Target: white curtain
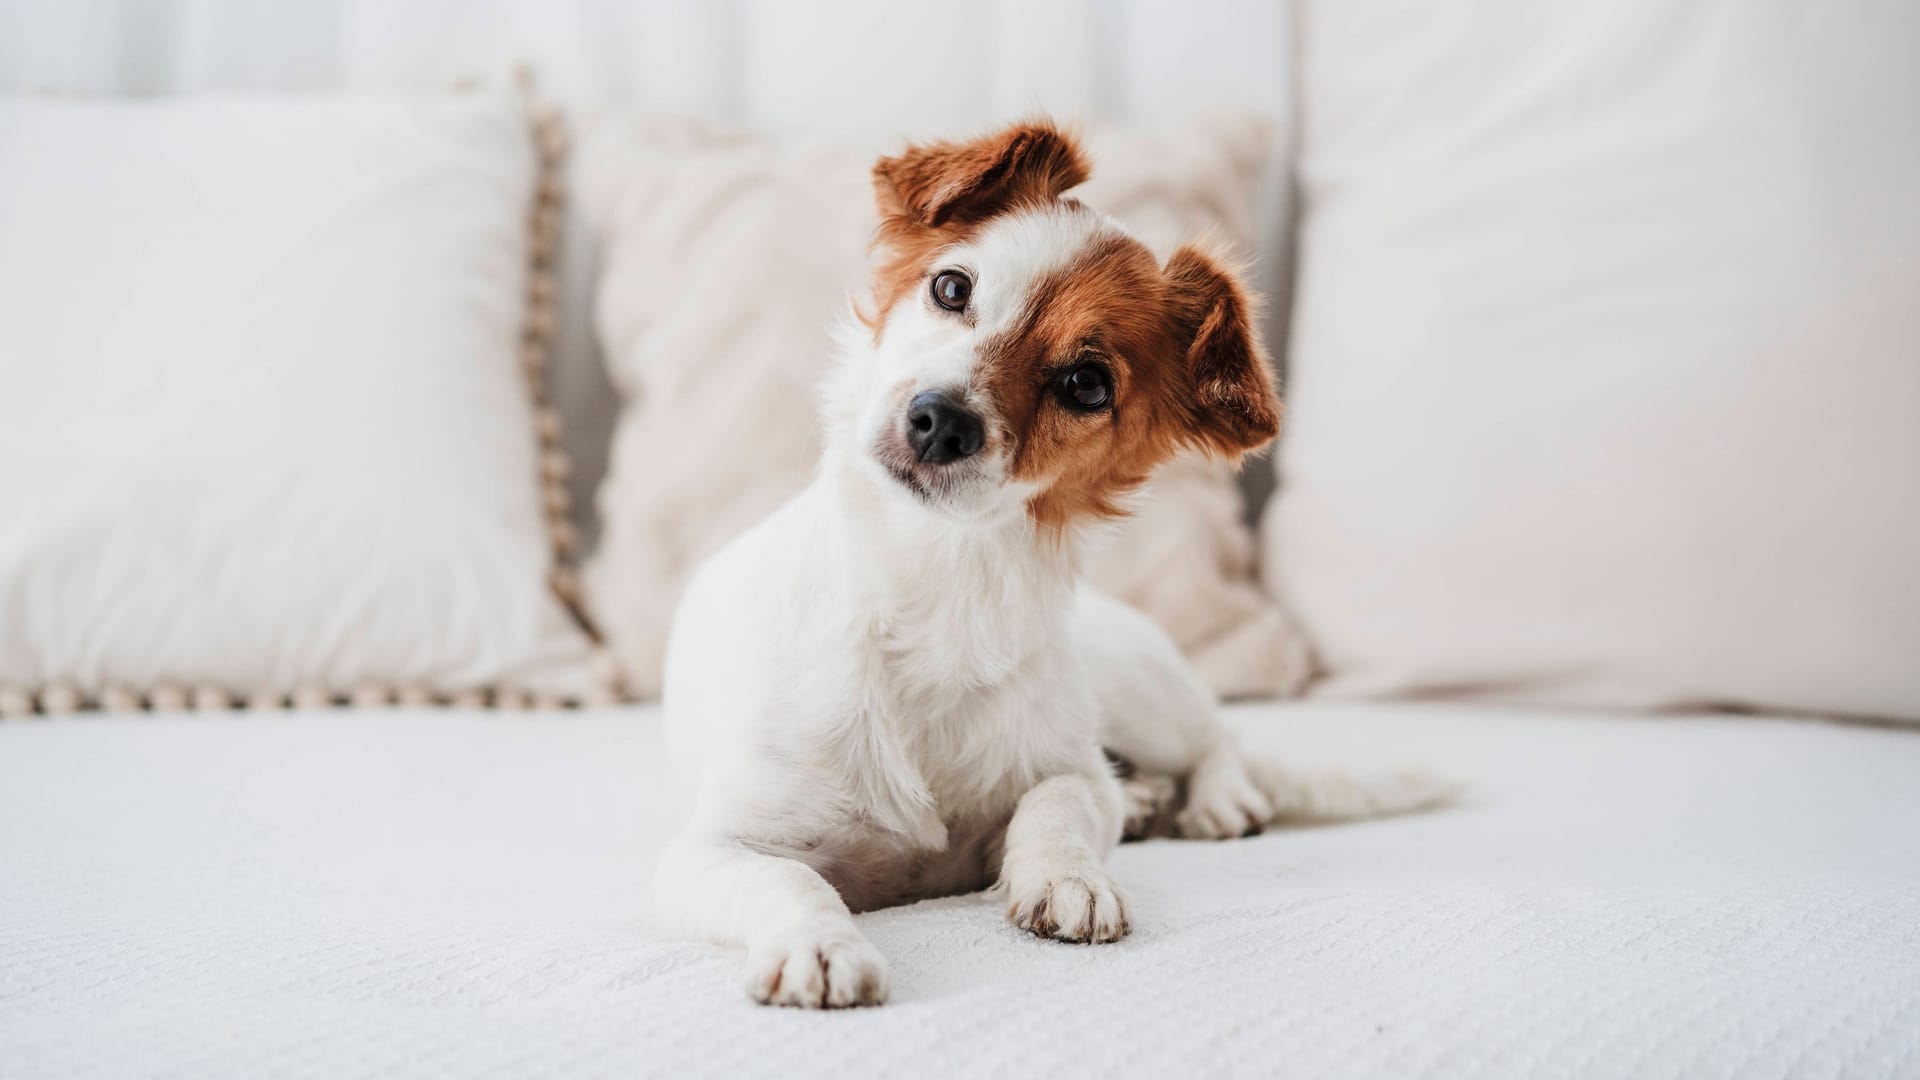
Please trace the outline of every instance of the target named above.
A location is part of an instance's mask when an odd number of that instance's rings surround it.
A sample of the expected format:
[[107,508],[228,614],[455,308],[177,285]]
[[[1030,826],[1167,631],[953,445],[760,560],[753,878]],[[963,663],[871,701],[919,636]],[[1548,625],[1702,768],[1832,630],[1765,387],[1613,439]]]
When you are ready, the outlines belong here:
[[1280,0],[979,0],[941,3],[894,0],[134,0],[0,0],[0,93],[63,91],[100,96],[210,92],[432,89],[465,78],[498,81],[520,60],[533,65],[547,94],[567,100],[629,102],[762,128],[955,128],[1037,108],[1098,118],[1137,119],[1221,106],[1282,110],[1285,92],[1286,22]]

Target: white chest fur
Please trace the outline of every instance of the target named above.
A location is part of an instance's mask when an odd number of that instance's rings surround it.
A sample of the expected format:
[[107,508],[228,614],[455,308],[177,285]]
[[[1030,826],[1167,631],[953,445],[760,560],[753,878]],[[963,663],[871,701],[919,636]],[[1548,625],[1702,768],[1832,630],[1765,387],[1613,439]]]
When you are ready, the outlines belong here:
[[988,522],[967,528],[916,520],[911,512],[846,507],[846,494],[824,479],[766,523],[715,557],[688,591],[669,658],[667,712],[678,756],[702,776],[702,813],[713,827],[815,866],[857,907],[981,887],[998,865],[1000,834],[1021,795],[1043,777],[1078,764],[1096,737],[1096,709],[1068,630],[1075,565],[1071,551],[1037,542],[1024,521]]

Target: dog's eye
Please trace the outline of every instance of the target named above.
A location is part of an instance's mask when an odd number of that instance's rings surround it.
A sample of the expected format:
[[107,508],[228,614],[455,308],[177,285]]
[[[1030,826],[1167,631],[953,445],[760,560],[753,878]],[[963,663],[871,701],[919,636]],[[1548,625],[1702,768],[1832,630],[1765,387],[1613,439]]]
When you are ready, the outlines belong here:
[[958,312],[964,311],[970,299],[972,282],[964,273],[953,270],[947,270],[939,273],[933,278],[931,290],[934,301],[941,307],[949,311]]
[[1060,381],[1060,398],[1069,407],[1086,412],[1095,412],[1106,408],[1112,403],[1113,389],[1111,374],[1105,366],[1097,362],[1083,362],[1066,372]]

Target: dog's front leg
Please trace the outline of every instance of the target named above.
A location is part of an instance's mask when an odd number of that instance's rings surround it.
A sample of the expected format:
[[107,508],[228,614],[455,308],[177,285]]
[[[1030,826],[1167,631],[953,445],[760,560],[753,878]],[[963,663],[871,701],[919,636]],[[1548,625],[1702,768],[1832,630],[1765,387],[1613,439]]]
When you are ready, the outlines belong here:
[[819,1008],[879,1004],[888,997],[887,972],[881,953],[857,931],[848,908],[834,887],[812,868],[796,860],[755,850],[734,838],[690,833],[675,840],[663,854],[656,878],[658,911],[667,933],[747,948],[746,989],[761,1003]]
[[1014,924],[1037,935],[1075,942],[1113,942],[1129,932],[1126,899],[1109,877],[1104,858],[1119,840],[1124,811],[1118,783],[1102,768],[1087,772],[1054,776],[1039,783],[1021,798],[1008,827],[1000,883],[1008,899],[1008,916]]

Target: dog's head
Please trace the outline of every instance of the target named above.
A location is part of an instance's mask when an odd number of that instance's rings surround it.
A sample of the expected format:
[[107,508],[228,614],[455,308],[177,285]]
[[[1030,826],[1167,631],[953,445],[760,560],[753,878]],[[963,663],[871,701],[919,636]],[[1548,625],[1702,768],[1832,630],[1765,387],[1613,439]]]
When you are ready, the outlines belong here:
[[1199,248],[1182,247],[1164,264],[1106,216],[1062,195],[1089,175],[1085,156],[1071,136],[1038,121],[970,142],[917,145],[875,164],[873,175],[880,216],[871,307],[861,313],[873,339],[838,391],[853,447],[896,489],[932,507],[960,515],[983,515],[1020,507],[1042,526],[1059,529],[1079,519],[1119,514],[1121,499],[1178,449],[1192,446],[1233,460],[1275,437],[1280,413],[1246,292],[1231,269]]

